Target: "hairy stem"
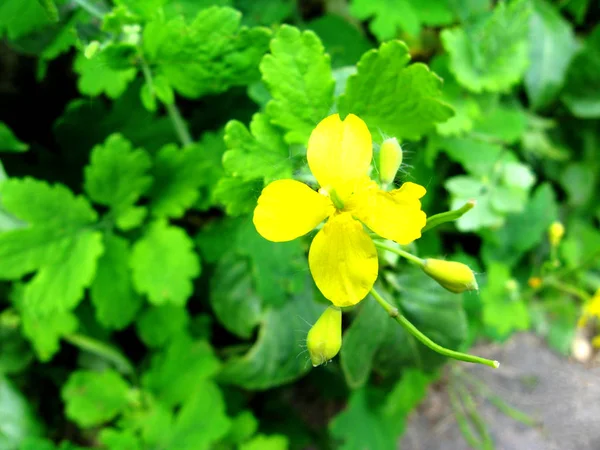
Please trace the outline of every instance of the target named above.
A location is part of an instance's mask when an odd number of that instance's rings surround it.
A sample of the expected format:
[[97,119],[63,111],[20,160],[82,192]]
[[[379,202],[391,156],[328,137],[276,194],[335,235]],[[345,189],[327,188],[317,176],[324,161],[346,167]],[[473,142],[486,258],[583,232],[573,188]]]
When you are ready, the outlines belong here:
[[442,213],[437,214],[430,216],[427,220],[426,226],[423,228],[422,232],[425,232],[439,225],[447,222],[454,221],[461,217],[476,206],[476,200],[470,200],[461,207],[455,210],[449,211]]

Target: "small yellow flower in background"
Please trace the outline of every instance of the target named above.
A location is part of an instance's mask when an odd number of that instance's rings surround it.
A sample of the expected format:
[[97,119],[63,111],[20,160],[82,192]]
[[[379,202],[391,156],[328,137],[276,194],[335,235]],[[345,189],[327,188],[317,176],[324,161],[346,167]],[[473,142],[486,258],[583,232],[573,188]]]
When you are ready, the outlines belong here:
[[585,304],[583,308],[583,312],[578,322],[578,327],[585,327],[588,321],[589,320],[595,317],[600,319],[600,288],[598,288],[590,301]]
[[469,290],[478,290],[478,285],[473,272],[468,266],[462,263],[429,258],[424,261],[422,269],[424,272],[436,281],[443,287],[448,290],[455,293],[461,293]]
[[309,167],[320,186],[319,193],[299,181],[286,179],[272,182],[263,189],[254,212],[253,221],[258,232],[266,239],[276,242],[290,241],[308,233],[328,217],[327,222],[314,238],[309,251],[309,267],[316,284],[325,297],[337,306],[351,306],[363,300],[371,289],[378,275],[378,260],[375,246],[362,224],[380,236],[403,245],[408,244],[421,236],[421,231],[426,223],[426,215],[421,209],[420,198],[427,192],[422,186],[412,183],[404,183],[401,188],[386,192],[367,176],[372,158],[372,137],[366,125],[358,116],[350,114],[342,121],[337,113],[321,121],[312,132],[308,143],[307,156]]
[[548,236],[551,246],[555,247],[558,246],[563,237],[565,233],[565,228],[563,224],[555,220],[550,226],[548,230]]
[[531,288],[535,289],[539,288],[542,284],[542,279],[538,277],[532,277],[528,279],[528,284]]
[[307,337],[307,346],[313,366],[315,367],[325,363],[337,355],[342,345],[342,323],[341,319],[342,315],[339,308],[331,306],[326,309],[310,330]]

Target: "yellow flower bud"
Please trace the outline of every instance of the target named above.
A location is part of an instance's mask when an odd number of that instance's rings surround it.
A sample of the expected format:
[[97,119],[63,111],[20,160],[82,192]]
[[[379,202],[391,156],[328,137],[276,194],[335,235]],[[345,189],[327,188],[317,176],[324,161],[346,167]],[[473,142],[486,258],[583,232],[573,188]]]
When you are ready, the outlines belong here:
[[382,144],[380,148],[379,161],[380,179],[383,184],[389,184],[393,182],[397,172],[402,163],[403,157],[402,148],[395,137],[386,139]]
[[550,243],[553,247],[557,247],[565,233],[565,229],[562,223],[555,221],[549,226],[548,233]]
[[322,314],[310,330],[307,337],[307,346],[313,366],[315,367],[327,362],[337,355],[341,347],[342,339],[341,309],[330,305]]
[[478,285],[473,272],[468,266],[462,263],[435,259],[426,259],[422,268],[424,272],[436,281],[443,287],[448,290],[455,293],[461,293],[468,290],[478,290]]
[[528,279],[528,284],[531,288],[535,289],[539,288],[542,284],[542,279],[539,277],[532,277]]

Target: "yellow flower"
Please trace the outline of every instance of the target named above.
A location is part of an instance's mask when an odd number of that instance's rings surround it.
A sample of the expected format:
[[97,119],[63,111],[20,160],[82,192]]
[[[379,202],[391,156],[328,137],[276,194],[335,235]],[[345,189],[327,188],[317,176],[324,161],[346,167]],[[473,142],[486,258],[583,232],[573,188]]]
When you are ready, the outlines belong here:
[[600,288],[598,288],[590,301],[584,305],[583,312],[578,322],[578,327],[585,327],[588,320],[595,317],[600,319]]
[[550,243],[553,247],[558,246],[563,237],[565,232],[565,228],[563,224],[559,222],[555,221],[550,226],[548,230],[548,235]]
[[378,276],[378,260],[375,245],[365,230],[363,224],[382,237],[393,240],[400,244],[408,244],[421,236],[421,229],[426,225],[426,215],[421,209],[420,198],[426,193],[425,188],[413,183],[406,183],[399,189],[384,193],[367,175],[372,160],[372,139],[366,124],[357,116],[350,114],[342,121],[337,113],[321,121],[313,131],[308,142],[307,157],[309,166],[321,188],[318,193],[299,181],[286,179],[272,182],[263,189],[254,212],[253,221],[258,232],[266,239],[276,242],[290,241],[306,234],[328,218],[327,222],[314,238],[309,251],[309,267],[316,284],[326,298],[337,306],[348,306],[356,304],[366,297]]

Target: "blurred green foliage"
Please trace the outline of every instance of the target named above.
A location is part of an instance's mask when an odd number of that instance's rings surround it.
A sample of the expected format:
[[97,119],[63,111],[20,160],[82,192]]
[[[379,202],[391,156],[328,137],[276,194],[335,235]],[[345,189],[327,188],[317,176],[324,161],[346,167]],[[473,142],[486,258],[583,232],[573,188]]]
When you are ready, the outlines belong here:
[[[456,222],[427,233],[409,249],[422,256],[443,257],[467,263],[479,274],[480,293],[451,294],[390,253],[382,255],[379,287],[431,340],[465,352],[478,338],[502,342],[519,330],[536,330],[558,353],[569,354],[578,319],[600,284],[600,176],[600,27],[591,1],[381,0],[320,1],[282,0],[2,0],[0,14],[0,218],[0,450],[73,450],[92,447],[113,450],[274,450],[312,448],[393,449],[406,427],[407,419],[434,381],[444,380],[443,359],[396,325],[371,298],[345,311],[343,345],[339,359],[313,370],[304,351],[307,332],[327,305],[310,277],[306,257],[309,239],[277,244],[262,239],[249,219],[263,185],[279,178],[296,178],[315,185],[306,166],[306,144],[314,125],[333,112],[358,114],[368,124],[376,144],[393,135],[403,143],[406,160],[395,181],[414,181],[428,188],[423,204],[428,216],[455,208],[474,198],[478,206]],[[565,223],[566,235],[558,247],[548,244],[547,229],[556,219]],[[597,335],[592,321],[585,332]]]

